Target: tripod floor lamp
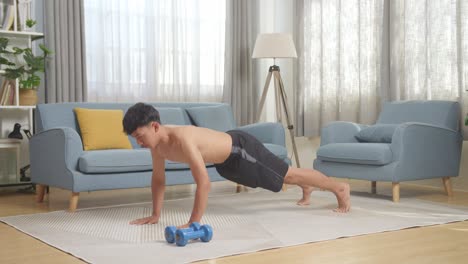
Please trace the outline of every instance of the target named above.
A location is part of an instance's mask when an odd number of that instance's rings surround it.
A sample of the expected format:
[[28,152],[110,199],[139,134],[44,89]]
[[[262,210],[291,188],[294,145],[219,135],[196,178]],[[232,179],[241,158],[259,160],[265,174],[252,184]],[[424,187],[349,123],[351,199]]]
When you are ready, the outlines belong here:
[[288,105],[287,98],[280,72],[280,67],[275,64],[277,58],[296,58],[297,56],[295,47],[291,35],[280,33],[271,33],[267,34],[261,34],[257,37],[253,53],[252,58],[273,58],[273,65],[269,67],[269,70],[261,98],[257,118],[257,122],[259,121],[269,87],[273,75],[274,79],[274,84],[276,108],[276,113],[279,121],[281,121],[282,106],[284,111],[288,129],[290,134],[297,167],[300,167],[300,163],[294,136],[294,127],[292,123]]

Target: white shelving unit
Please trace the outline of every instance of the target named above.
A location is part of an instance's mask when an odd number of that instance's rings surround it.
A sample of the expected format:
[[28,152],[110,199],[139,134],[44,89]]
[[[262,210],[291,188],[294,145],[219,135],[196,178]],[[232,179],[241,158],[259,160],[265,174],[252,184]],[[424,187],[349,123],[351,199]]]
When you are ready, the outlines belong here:
[[[14,161],[18,168],[29,164],[29,156],[28,139],[23,132],[23,140],[8,139],[7,136],[12,130],[15,123],[20,123],[23,128],[28,128],[32,133],[34,130],[34,121],[33,117],[35,106],[24,106],[19,104],[19,81],[15,80],[15,90],[13,104],[11,105],[0,105],[0,142],[3,142],[3,146],[20,145],[14,148],[18,151],[17,157],[19,160]],[[43,38],[43,33],[28,31],[20,31],[18,13],[18,7],[17,0],[10,0],[13,5],[14,15],[12,30],[0,29],[0,37],[9,39],[9,43],[8,46],[14,46],[24,48],[28,47],[32,48],[33,41],[37,39]],[[19,170],[16,178],[19,182],[3,182],[0,177],[0,186],[5,186],[5,184],[16,185],[21,184],[20,180]],[[5,72],[3,68],[0,68],[0,94],[5,78],[1,75]],[[0,166],[0,176],[2,169]]]
[[2,170],[0,170],[0,186],[16,185],[21,182],[20,179],[20,167],[19,163],[20,157],[20,151],[21,141],[17,139],[0,139],[0,167],[2,167]]

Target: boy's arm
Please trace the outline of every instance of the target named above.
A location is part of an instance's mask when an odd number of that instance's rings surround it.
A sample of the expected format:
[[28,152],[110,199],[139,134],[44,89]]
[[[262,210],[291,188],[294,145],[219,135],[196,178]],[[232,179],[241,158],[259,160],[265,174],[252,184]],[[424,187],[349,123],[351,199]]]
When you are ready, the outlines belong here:
[[153,211],[151,216],[131,221],[130,224],[140,225],[143,224],[153,224],[158,223],[160,217],[163,204],[165,188],[165,159],[158,155],[155,150],[151,150],[153,167],[151,186],[152,193],[153,207]]
[[187,144],[184,148],[184,152],[187,156],[189,165],[195,182],[197,186],[196,189],[194,204],[191,216],[188,223],[181,227],[187,226],[193,222],[200,222],[201,219],[206,209],[208,200],[208,194],[210,190],[210,182],[207,170],[202,156],[200,152],[196,146],[191,144]]

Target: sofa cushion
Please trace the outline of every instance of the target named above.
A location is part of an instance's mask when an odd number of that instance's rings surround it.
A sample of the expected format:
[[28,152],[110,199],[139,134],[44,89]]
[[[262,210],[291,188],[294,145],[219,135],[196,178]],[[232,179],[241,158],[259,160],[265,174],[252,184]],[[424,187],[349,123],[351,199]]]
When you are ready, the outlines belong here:
[[377,165],[384,165],[392,162],[392,152],[390,148],[390,144],[380,143],[334,143],[332,144],[328,144],[320,147],[317,153],[317,158],[323,161],[338,162],[358,164]]
[[75,111],[81,134],[84,150],[115,149],[131,149],[132,147],[127,135],[124,133],[122,124],[123,116],[123,110],[109,110],[95,109],[75,108],[74,111]]
[[152,171],[152,161],[150,151],[147,149],[136,149],[130,150],[116,149],[114,150],[107,150],[85,151],[83,155],[79,158],[78,165],[80,171],[84,173],[111,173],[124,172],[147,171]]
[[[106,150],[86,151],[79,159],[78,166],[79,171],[86,173],[120,173],[127,172],[148,171],[152,171],[152,160],[150,150],[141,148],[143,149],[123,150],[124,149]],[[165,160],[165,170],[187,170],[191,168],[187,164]],[[213,164],[206,164],[207,167],[213,166]]]
[[193,121],[197,126],[204,127],[224,132],[235,128],[235,122],[229,105],[223,105],[216,106],[208,106],[187,108],[186,110]]
[[183,110],[182,108],[170,107],[158,107],[156,108],[160,114],[161,124],[182,125],[188,125],[185,123]]
[[398,126],[398,124],[376,124],[378,125],[373,125],[362,129],[355,135],[356,139],[361,142],[386,143],[391,143],[393,134],[395,130]]

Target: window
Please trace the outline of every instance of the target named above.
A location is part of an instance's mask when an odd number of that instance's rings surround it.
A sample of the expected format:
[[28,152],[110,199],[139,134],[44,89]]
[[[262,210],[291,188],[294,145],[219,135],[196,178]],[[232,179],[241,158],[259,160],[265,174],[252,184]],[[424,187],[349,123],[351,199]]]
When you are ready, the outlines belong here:
[[85,0],[85,13],[86,61],[88,81],[88,101],[221,101],[224,79],[224,51],[225,1],[215,0],[157,0],[113,0],[101,1]]

